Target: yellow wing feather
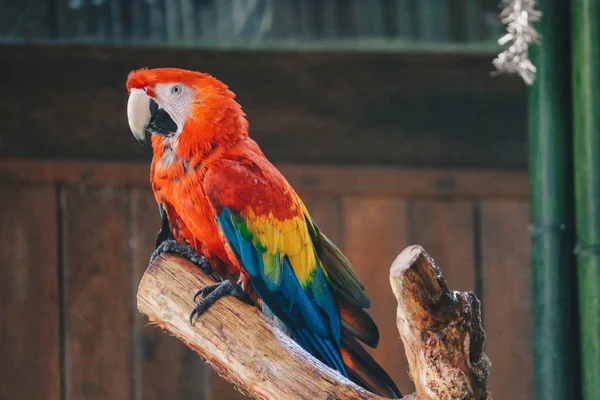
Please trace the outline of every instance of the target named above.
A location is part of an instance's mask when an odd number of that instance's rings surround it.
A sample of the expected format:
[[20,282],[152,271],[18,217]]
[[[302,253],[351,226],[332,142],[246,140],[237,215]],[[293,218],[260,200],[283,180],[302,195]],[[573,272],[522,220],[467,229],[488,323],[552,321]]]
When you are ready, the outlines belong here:
[[278,252],[282,257],[287,255],[291,266],[301,285],[305,288],[317,266],[317,258],[304,214],[283,220],[279,220],[271,214],[258,216],[249,206],[241,214],[245,218],[249,233],[253,234],[264,250],[263,259],[267,273],[271,272],[274,267],[273,262],[273,255]]

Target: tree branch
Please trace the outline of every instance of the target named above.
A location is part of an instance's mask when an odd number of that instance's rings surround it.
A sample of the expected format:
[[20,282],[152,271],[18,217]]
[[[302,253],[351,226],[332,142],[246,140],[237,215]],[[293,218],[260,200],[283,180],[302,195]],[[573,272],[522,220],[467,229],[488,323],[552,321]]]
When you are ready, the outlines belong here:
[[[311,400],[320,399],[379,400],[383,398],[364,390],[316,360],[278,329],[256,309],[233,298],[224,298],[212,306],[190,326],[188,316],[194,305],[192,297],[197,289],[215,282],[187,260],[173,255],[163,255],[152,263],[141,280],[138,292],[138,309],[154,323],[184,342],[210,364],[217,373],[233,384],[243,393],[254,398],[274,400],[287,399]],[[412,246],[403,251],[392,266],[390,280],[398,301],[398,327],[404,343],[417,393],[406,396],[405,399],[487,399],[487,377],[489,373],[489,362],[482,350],[484,335],[480,323],[479,303],[474,295],[448,291],[440,271],[420,246]]]
[[286,399],[312,400],[319,399],[355,399],[374,400],[383,398],[370,393],[346,379],[335,371],[321,364],[271,323],[259,310],[230,297],[219,300],[195,321],[193,326],[189,325],[188,317],[194,305],[192,298],[197,289],[214,282],[186,259],[166,253],[152,263],[142,278],[138,292],[138,309],[154,323],[180,339],[196,352],[220,375],[236,386],[243,393],[253,398],[279,400]]
[[449,291],[441,272],[433,260],[421,246],[414,245],[407,248],[397,257],[390,270],[390,283],[398,302],[397,317],[397,326],[404,345],[409,365],[411,378],[415,384],[418,398],[424,400],[435,399],[485,400],[490,399],[487,382],[490,371],[490,361],[483,351],[485,336],[481,323],[480,302],[472,292]]

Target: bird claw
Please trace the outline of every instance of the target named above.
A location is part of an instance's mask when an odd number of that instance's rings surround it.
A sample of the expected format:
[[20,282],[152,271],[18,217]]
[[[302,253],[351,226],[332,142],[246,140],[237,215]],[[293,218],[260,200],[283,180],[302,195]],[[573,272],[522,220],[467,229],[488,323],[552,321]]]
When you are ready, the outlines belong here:
[[211,285],[206,286],[198,290],[195,294],[193,298],[194,302],[198,302],[196,300],[198,296],[202,295],[202,297],[206,297],[215,290],[223,283],[221,281],[220,283],[216,283]]
[[[198,290],[195,294],[193,299],[196,303],[189,317],[190,324],[193,325],[193,318],[202,314],[219,299],[226,296],[232,296],[246,303],[251,303],[250,296],[238,285],[226,279],[225,281],[206,286]],[[196,302],[197,297],[201,295],[202,299]]]
[[150,259],[150,264],[157,258],[164,253],[172,253],[180,255],[186,258],[191,262],[202,270],[205,274],[209,275],[213,273],[213,269],[207,258],[199,254],[188,245],[172,239],[169,239],[162,242],[154,251]]

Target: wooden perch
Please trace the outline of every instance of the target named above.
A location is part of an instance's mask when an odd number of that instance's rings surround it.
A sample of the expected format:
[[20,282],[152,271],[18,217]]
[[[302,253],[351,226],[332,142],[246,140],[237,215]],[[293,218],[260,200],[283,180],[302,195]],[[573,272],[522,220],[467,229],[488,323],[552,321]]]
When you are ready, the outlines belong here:
[[[188,261],[175,255],[163,255],[151,264],[141,280],[138,292],[138,309],[153,322],[184,342],[210,364],[217,373],[232,383],[243,393],[253,398],[278,400],[285,399],[352,399],[374,400],[383,398],[368,392],[317,361],[277,328],[256,309],[233,298],[220,299],[190,326],[188,316],[193,306],[192,296],[198,288],[215,282]],[[417,394],[409,395],[404,399],[487,399],[487,379],[489,363],[481,350],[484,337],[480,324],[479,301],[471,294],[449,293],[439,270],[420,246],[406,248],[392,266],[391,279],[394,292],[398,298],[398,327],[410,361],[411,374],[417,386]]]
[[194,305],[192,297],[197,289],[215,282],[188,261],[178,256],[164,255],[151,264],[141,280],[138,295],[138,309],[155,323],[184,342],[210,364],[217,373],[235,385],[241,392],[254,398],[279,400],[288,399],[383,399],[366,391],[320,363],[298,346],[256,309],[230,297],[219,300],[190,325],[187,318]]

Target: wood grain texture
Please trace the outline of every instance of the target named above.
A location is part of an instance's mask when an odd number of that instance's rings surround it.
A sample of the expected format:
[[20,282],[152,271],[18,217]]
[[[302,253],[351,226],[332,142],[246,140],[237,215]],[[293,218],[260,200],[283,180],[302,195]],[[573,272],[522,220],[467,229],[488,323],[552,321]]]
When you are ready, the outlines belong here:
[[488,379],[490,372],[490,360],[483,351],[485,336],[482,326],[480,302],[472,292],[450,291],[441,271],[429,254],[420,246],[414,245],[406,248],[395,260],[390,270],[390,283],[398,303],[397,314],[397,326],[405,348],[412,378],[416,387],[416,395],[424,400],[491,400],[488,386]]
[[107,187],[98,189],[78,187],[65,189],[62,198],[65,234],[64,251],[65,258],[66,322],[66,376],[68,400],[119,399],[130,399],[132,392],[132,370],[131,355],[133,310],[131,306],[132,277],[127,226],[128,208],[126,191]]
[[3,46],[0,52],[0,64],[4,73],[0,74],[0,116],[5,132],[21,132],[17,135],[4,135],[0,142],[0,156],[54,159],[139,160],[149,158],[149,151],[139,146],[130,133],[125,115],[127,95],[124,85],[128,71],[142,67],[171,66],[207,72],[222,80],[234,91],[248,116],[252,135],[271,159],[277,162],[312,164],[325,160],[333,164],[455,167],[526,168],[526,102],[524,86],[520,80],[504,76],[490,77],[492,55],[411,54],[388,52],[332,52],[215,51],[137,47],[55,46]]
[[[207,381],[208,368],[199,356],[175,338],[148,324],[148,320],[136,312],[134,320],[134,348],[135,394],[136,400],[155,400],[170,399],[177,400],[206,399]],[[133,290],[130,304],[135,310],[137,288],[153,251],[160,223],[156,202],[150,189],[132,188],[131,193],[131,235],[132,259],[134,272],[133,283]]]
[[[298,193],[304,194],[357,195],[430,196],[449,198],[492,197],[497,198],[527,198],[528,194],[527,174],[521,171],[459,170],[409,169],[374,167],[339,167],[328,165],[302,166],[286,164],[276,164],[278,168]],[[55,183],[121,186],[138,186],[149,187],[149,163],[85,162],[59,161],[0,160],[0,183]]]
[[194,293],[196,289],[215,282],[188,261],[178,256],[162,255],[152,264],[142,278],[138,292],[138,309],[152,321],[176,336],[202,356],[213,368],[246,393],[260,399],[350,399],[383,399],[367,392],[316,360],[272,324],[259,310],[232,297],[223,298],[213,305],[190,326],[188,315],[194,304],[189,294]]
[[408,226],[407,230],[408,242],[421,245],[433,256],[439,265],[443,267],[444,277],[450,287],[456,290],[467,291],[475,291],[474,235],[474,208],[472,203],[467,201],[451,201],[432,199],[414,199],[407,203],[407,214]]
[[528,206],[526,202],[516,201],[485,201],[481,207],[481,215],[483,282],[483,306],[484,324],[487,334],[487,351],[493,363],[491,382],[491,390],[494,398],[503,399],[526,400],[532,398],[532,359],[529,251],[528,222]]
[[0,371],[0,398],[30,400],[41,399],[60,400],[59,357],[59,309],[57,271],[57,213],[55,189],[51,185],[35,186],[4,185],[0,189],[0,258],[2,262],[0,269],[0,351],[3,361]]
[[397,304],[396,300],[388,287],[388,268],[400,249],[404,247],[406,239],[405,234],[406,223],[405,216],[405,202],[399,199],[379,197],[345,197],[343,201],[344,248],[346,254],[364,285],[371,300],[371,307],[368,311],[378,326],[380,333],[379,346],[370,352],[398,385],[402,393],[408,393],[414,390],[408,376],[408,365],[405,357],[397,356],[404,353],[403,346],[399,339],[394,317],[394,310]]

